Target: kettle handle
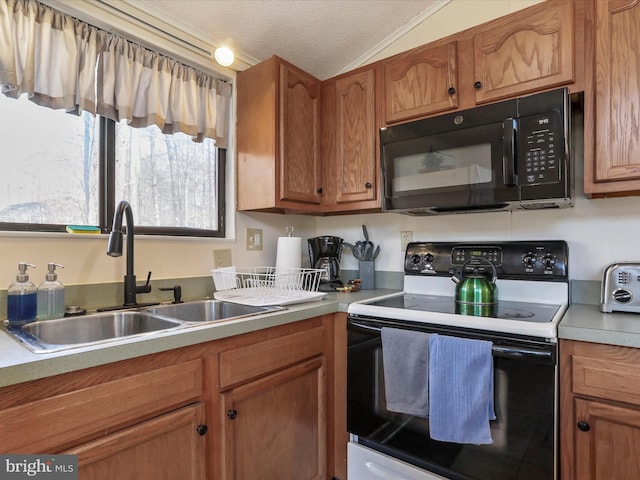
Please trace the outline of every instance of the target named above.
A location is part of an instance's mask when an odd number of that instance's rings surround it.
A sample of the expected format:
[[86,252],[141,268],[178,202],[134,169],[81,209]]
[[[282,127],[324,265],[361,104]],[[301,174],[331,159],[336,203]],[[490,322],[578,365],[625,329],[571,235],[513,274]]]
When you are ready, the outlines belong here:
[[461,275],[464,275],[464,270],[466,265],[470,262],[474,260],[477,261],[483,261],[490,265],[491,267],[492,273],[493,279],[492,277],[491,283],[495,283],[497,279],[497,271],[494,264],[489,260],[485,258],[481,257],[474,257],[472,256],[466,261],[462,264],[461,269]]

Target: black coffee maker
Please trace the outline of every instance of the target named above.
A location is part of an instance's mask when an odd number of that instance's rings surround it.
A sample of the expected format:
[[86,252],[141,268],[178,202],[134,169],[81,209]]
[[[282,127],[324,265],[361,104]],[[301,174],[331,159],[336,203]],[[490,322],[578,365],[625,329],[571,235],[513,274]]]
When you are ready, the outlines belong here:
[[335,236],[321,236],[308,239],[310,262],[312,268],[324,270],[321,275],[319,291],[333,291],[343,283],[340,280],[340,264],[342,249],[343,239]]

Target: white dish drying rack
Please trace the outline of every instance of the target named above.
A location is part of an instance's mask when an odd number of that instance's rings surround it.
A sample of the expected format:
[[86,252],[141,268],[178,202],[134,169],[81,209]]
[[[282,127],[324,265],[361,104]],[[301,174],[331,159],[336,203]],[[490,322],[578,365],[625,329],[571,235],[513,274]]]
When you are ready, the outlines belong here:
[[286,305],[314,301],[322,298],[327,294],[317,292],[324,269],[268,267],[250,267],[242,268],[231,266],[211,270],[215,287],[214,298],[220,300],[252,306],[263,306]]

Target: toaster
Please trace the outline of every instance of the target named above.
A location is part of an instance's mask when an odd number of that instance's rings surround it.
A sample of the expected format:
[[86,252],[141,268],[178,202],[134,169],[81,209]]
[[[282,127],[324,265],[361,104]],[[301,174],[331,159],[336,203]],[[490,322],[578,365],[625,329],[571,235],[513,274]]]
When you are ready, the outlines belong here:
[[607,313],[616,311],[640,313],[640,263],[628,262],[618,262],[610,265],[604,270],[601,291],[601,311]]

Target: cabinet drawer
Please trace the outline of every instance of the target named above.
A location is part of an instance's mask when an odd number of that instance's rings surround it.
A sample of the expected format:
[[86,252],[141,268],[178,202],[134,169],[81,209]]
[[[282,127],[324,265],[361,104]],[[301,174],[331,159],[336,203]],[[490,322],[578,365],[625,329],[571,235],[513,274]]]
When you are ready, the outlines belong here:
[[0,411],[0,423],[2,430],[0,437],[0,451],[14,453],[37,453],[58,451],[57,447],[71,444],[75,441],[108,433],[142,418],[149,418],[155,413],[186,404],[198,398],[202,392],[202,361],[198,359],[181,363],[32,402]]
[[325,331],[324,327],[316,327],[316,328],[242,347],[220,353],[220,388],[223,389],[227,387],[282,368],[308,358],[321,354],[324,349]]
[[591,344],[580,345],[578,344],[572,356],[572,385],[574,393],[581,394],[638,405],[640,405],[640,350],[627,347]]

